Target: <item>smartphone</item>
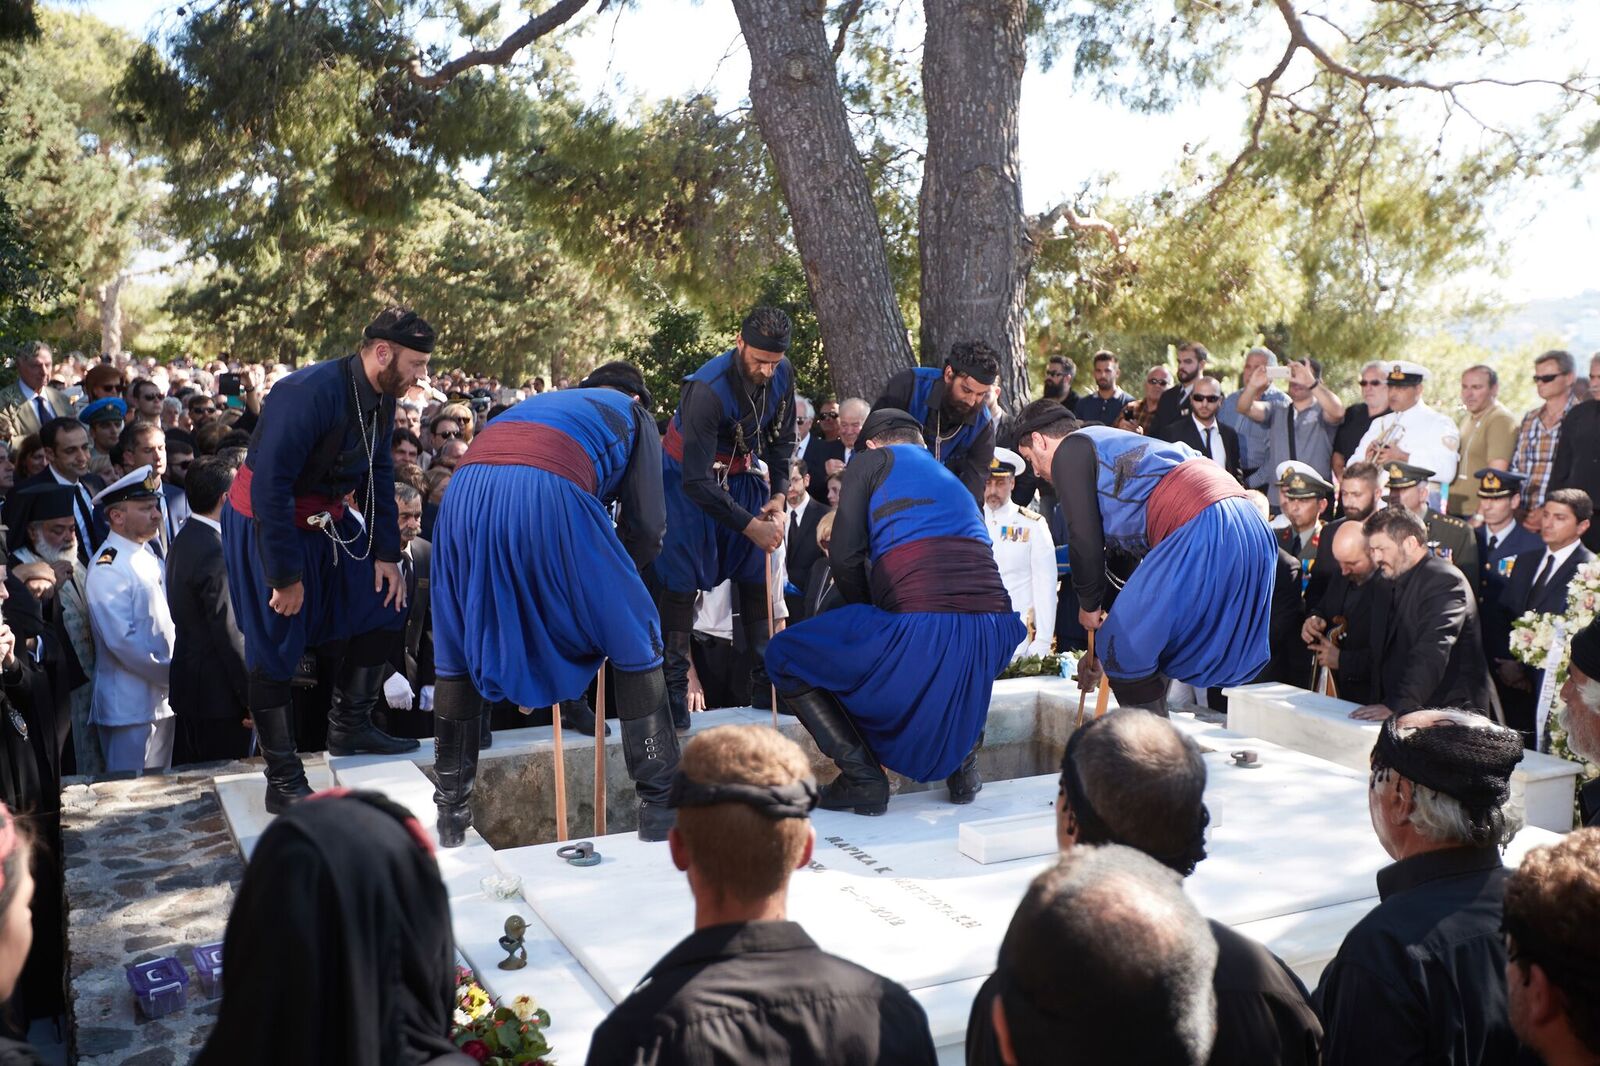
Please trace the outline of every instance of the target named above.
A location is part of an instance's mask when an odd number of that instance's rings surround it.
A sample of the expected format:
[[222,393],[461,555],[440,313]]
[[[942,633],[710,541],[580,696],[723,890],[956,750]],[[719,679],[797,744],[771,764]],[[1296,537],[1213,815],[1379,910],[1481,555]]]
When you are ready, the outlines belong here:
[[224,396],[238,396],[241,392],[241,379],[239,374],[233,373],[224,373],[218,376],[218,385],[219,393]]
[[1269,381],[1274,380],[1288,380],[1290,377],[1290,368],[1287,366],[1268,366],[1266,369],[1266,376]]

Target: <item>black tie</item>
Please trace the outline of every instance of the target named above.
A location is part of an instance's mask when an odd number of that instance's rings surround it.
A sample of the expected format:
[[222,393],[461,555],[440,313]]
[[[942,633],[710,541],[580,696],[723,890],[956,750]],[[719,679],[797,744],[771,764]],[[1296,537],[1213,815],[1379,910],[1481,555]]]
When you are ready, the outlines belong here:
[[1540,600],[1550,579],[1555,559],[1553,554],[1547,554],[1544,565],[1539,574],[1531,591],[1528,603],[1530,607]]
[[1293,538],[1290,547],[1289,554],[1297,558],[1301,557],[1302,545],[1302,539],[1300,534],[1296,533]]
[[1498,535],[1491,534],[1488,540],[1488,550],[1491,554],[1498,545],[1499,539]]
[[1214,457],[1212,449],[1212,441],[1213,427],[1207,427],[1205,431],[1204,443],[1205,451],[1208,457]]
[[35,403],[39,421],[41,428],[46,423],[50,421],[52,417],[52,413],[48,407],[42,395],[35,395]]

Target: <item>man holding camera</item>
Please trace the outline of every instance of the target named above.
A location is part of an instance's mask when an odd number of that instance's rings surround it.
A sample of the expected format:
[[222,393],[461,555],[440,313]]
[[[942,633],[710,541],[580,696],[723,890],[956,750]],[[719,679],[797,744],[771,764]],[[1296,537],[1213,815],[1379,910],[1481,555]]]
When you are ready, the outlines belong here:
[[[1278,486],[1272,474],[1284,463],[1291,460],[1307,464],[1325,480],[1332,481],[1332,449],[1334,434],[1346,414],[1343,402],[1323,383],[1321,362],[1308,358],[1277,367],[1262,364],[1253,372],[1236,402],[1238,412],[1267,428],[1269,443],[1267,459],[1250,480],[1249,486],[1265,490],[1275,511],[1279,506]],[[1271,381],[1286,378],[1290,404],[1274,405],[1263,401],[1262,396]]]

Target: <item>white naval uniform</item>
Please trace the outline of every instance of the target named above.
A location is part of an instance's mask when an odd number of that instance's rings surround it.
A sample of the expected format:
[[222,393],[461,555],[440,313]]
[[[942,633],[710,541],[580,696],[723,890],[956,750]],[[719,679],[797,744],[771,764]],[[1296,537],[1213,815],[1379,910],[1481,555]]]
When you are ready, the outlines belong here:
[[1434,471],[1433,482],[1441,488],[1449,486],[1454,480],[1459,460],[1460,429],[1452,419],[1420,402],[1404,412],[1388,412],[1375,419],[1359,443],[1351,460],[1366,460],[1368,446],[1382,439],[1410,455],[1409,463]]
[[996,511],[984,506],[984,516],[1001,576],[1014,610],[1027,625],[1031,609],[1034,636],[1031,642],[1025,638],[1012,657],[1048,654],[1055,633],[1058,575],[1054,544],[1047,524],[1041,516],[1008,501]]
[[175,632],[165,595],[163,563],[155,555],[113,531],[107,536],[87,568],[86,595],[94,637],[98,647],[90,721],[94,725],[110,772],[170,769],[175,721],[168,701],[169,675]]

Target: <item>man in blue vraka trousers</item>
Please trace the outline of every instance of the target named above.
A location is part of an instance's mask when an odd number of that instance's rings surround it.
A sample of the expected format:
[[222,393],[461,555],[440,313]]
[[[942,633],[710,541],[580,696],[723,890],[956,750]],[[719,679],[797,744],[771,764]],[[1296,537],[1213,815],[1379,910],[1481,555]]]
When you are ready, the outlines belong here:
[[[758,660],[768,640],[766,612],[769,553],[781,549],[787,523],[785,490],[795,443],[794,372],[785,355],[791,339],[791,322],[781,309],[760,306],[747,314],[734,347],[707,362],[684,380],[679,402],[662,442],[667,532],[653,571],[661,588],[660,615],[665,645],[665,673],[678,729],[689,728],[685,703],[696,594],[733,581],[745,643]],[[766,683],[752,680],[750,699],[758,706],[768,702]]]
[[920,781],[947,778],[953,802],[970,802],[981,786],[974,753],[984,727],[994,679],[1027,634],[1005,591],[984,521],[968,489],[926,447],[917,418],[889,407],[869,414],[860,435],[867,448],[846,467],[830,547],[830,561],[846,605],[784,630],[772,639],[765,661],[784,705],[802,721],[822,751],[839,765],[842,774],[822,790],[822,807],[872,815],[886,811],[890,787],[882,766]]
[[[1079,601],[1079,621],[1096,634],[1096,654],[1120,706],[1139,706],[1165,716],[1167,683],[1174,678],[1200,689],[1241,684],[1255,677],[1270,658],[1269,625],[1277,547],[1275,537],[1236,481],[1214,462],[1188,447],[1102,426],[1080,425],[1057,401],[1034,401],[1018,417],[1018,450],[1054,488],[1068,528],[1073,589]],[[1112,605],[1108,553],[1138,561]],[[1080,686],[1097,686],[1100,676],[1086,660],[1079,667]]]
[[659,433],[646,407],[651,399],[638,369],[623,361],[600,366],[575,389],[538,394],[501,413],[477,434],[452,478],[434,528],[436,795],[440,844],[459,846],[472,817],[469,805],[478,759],[482,700],[511,700],[523,707],[546,707],[580,695],[607,658],[612,664],[625,759],[639,797],[639,836],[663,841],[675,818],[666,801],[679,756],[662,673],[663,649],[656,608],[639,574],[659,553],[665,525]]
[[[417,741],[390,737],[371,724],[395,631],[405,625],[405,587],[399,569],[400,545],[390,444],[396,400],[423,377],[436,339],[432,327],[408,308],[390,307],[365,328],[358,353],[305,367],[278,381],[267,398],[242,467],[233,482],[221,516],[223,546],[234,613],[244,639],[249,709],[267,766],[266,808],[274,814],[311,792],[296,750],[290,717],[291,687],[302,655],[311,648],[332,649],[340,658],[328,724],[328,751],[333,754],[396,754],[417,749]],[[352,491],[365,503],[364,521],[345,505]]]

